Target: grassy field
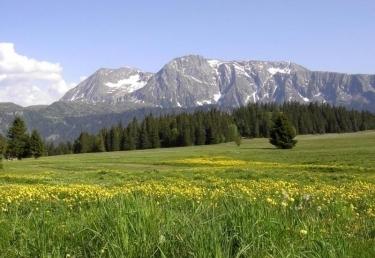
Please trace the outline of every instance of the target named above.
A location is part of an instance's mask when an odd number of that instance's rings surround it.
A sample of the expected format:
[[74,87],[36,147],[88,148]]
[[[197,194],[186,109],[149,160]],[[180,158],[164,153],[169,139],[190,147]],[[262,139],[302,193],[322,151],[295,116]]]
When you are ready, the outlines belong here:
[[240,148],[231,143],[217,145],[121,152],[70,155],[13,161],[4,161],[4,168],[0,173],[0,256],[5,257],[237,257],[375,257],[375,130],[360,133],[300,136],[296,148],[289,150],[274,149],[266,139],[245,140]]

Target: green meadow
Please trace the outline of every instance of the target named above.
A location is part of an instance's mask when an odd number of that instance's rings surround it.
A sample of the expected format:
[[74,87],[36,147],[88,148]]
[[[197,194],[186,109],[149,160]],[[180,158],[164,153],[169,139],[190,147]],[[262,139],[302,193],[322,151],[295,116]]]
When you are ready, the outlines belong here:
[[375,130],[355,133],[297,136],[298,142],[295,148],[290,150],[275,149],[266,139],[244,139],[240,147],[232,143],[214,145],[101,153],[67,155],[17,161],[3,161],[3,168],[0,172],[0,257],[375,257]]

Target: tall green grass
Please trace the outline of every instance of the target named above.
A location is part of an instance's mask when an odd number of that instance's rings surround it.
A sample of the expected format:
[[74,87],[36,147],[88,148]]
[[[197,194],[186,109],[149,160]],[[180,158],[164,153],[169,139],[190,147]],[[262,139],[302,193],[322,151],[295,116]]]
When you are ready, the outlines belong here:
[[185,198],[157,199],[149,198],[139,195],[126,196],[107,201],[102,201],[81,207],[76,207],[72,210],[65,205],[44,203],[36,206],[13,207],[6,213],[0,213],[0,248],[2,257],[154,257],[373,257],[375,253],[375,221],[358,218],[345,207],[339,204],[332,204],[328,210],[322,211],[315,209],[297,209],[297,205],[286,208],[269,206],[263,203],[251,201],[247,199],[226,197],[220,199],[214,204],[208,200],[194,201]]

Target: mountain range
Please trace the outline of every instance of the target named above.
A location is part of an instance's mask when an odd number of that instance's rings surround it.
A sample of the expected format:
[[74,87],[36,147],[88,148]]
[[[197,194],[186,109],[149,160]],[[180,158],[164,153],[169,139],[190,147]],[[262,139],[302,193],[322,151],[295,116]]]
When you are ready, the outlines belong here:
[[30,129],[38,129],[46,139],[53,141],[70,140],[75,138],[82,131],[95,132],[101,128],[121,121],[124,125],[134,116],[140,118],[149,113],[162,114],[172,112],[190,111],[198,107],[210,105],[226,108],[233,108],[256,102],[271,102],[282,103],[288,101],[295,101],[303,103],[317,102],[343,106],[360,110],[367,110],[375,112],[375,75],[338,73],[332,72],[311,71],[297,64],[289,62],[247,61],[225,61],[205,58],[197,55],[190,55],[171,60],[156,73],[146,72],[136,68],[126,67],[115,69],[100,69],[66,93],[59,101],[47,106],[31,106],[26,108],[10,103],[0,103],[0,132],[5,133],[15,115],[20,115],[24,117]]
[[155,74],[128,67],[117,69],[100,69],[84,81],[66,93],[61,100],[66,102],[101,103],[115,104],[122,103],[130,107],[137,107],[142,106],[167,108],[180,107],[187,108],[211,104],[228,107],[237,107],[253,102],[275,102],[296,101],[304,103],[313,102],[322,102],[334,105],[342,105],[351,108],[375,111],[375,75],[357,75],[329,72],[311,71],[297,64],[288,62],[248,61],[222,61],[195,55],[191,55],[174,59]]

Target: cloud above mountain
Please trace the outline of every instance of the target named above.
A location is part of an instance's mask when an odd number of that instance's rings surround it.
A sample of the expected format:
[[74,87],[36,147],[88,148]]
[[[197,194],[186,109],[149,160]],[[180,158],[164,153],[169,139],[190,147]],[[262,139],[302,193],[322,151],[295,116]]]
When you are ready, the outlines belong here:
[[13,43],[0,43],[0,102],[13,102],[25,106],[40,104],[48,104],[60,98],[67,90],[71,88],[75,84],[68,83],[63,79],[62,72],[62,68],[59,64],[46,61],[40,61],[20,54],[16,52],[15,47]]

